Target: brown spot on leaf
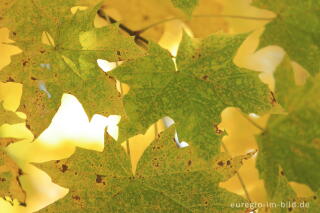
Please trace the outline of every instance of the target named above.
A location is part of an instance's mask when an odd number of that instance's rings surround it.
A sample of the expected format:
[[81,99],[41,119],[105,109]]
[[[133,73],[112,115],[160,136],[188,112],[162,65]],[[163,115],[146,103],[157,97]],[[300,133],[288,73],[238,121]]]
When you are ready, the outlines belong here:
[[5,182],[6,180],[6,178],[0,178],[1,183],[2,182]]
[[25,207],[28,205],[24,202],[20,202],[19,205]]
[[40,50],[41,55],[42,54],[46,52],[45,50]]
[[290,212],[293,210],[292,207],[289,207],[288,210]]
[[22,64],[24,66],[26,66],[28,62],[29,61],[23,61]]
[[223,166],[224,164],[224,162],[223,161],[219,161],[218,164],[219,166]]
[[188,166],[191,166],[192,165],[192,161],[190,159],[188,162]]
[[206,75],[205,74],[202,78],[203,80],[207,80],[209,77]]
[[72,199],[76,200],[80,200],[80,196],[78,195],[72,195]]
[[277,101],[273,92],[271,91],[270,90],[271,98],[271,104],[273,105],[277,103]]
[[37,78],[36,78],[32,76],[31,75],[31,80],[37,80]]
[[316,200],[317,198],[317,196],[313,196],[313,199]]
[[11,77],[10,76],[7,80],[7,82],[15,82],[15,80]]
[[18,174],[19,176],[23,175],[23,171],[19,168],[18,170]]
[[280,173],[283,177],[285,175],[283,170],[281,170]]
[[103,181],[103,179],[104,175],[96,175],[96,183],[102,183]]
[[66,164],[62,164],[62,167],[60,169],[62,173],[63,171],[63,173],[67,171],[68,170],[68,166]]
[[229,160],[227,160],[226,164],[229,165],[231,165],[231,161]]

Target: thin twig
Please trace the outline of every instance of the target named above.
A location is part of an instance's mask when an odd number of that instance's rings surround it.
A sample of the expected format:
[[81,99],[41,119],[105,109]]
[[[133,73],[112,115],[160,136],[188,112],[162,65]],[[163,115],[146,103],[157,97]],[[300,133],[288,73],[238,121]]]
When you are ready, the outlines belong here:
[[[238,178],[241,185],[245,194],[246,198],[251,202],[252,202],[247,189],[243,180],[241,176],[237,170],[236,172],[237,178]],[[229,152],[225,144],[222,142],[222,144],[223,148],[228,155],[229,155]]]
[[[273,18],[255,17],[244,16],[230,15],[195,15],[191,17],[194,18],[229,18],[238,19],[249,20],[264,21],[268,21],[273,20]],[[135,31],[138,34],[140,34],[158,25],[168,22],[181,19],[182,18],[175,17],[171,17],[173,18],[170,18],[158,21],[143,28],[141,30]]]
[[[143,37],[136,31],[132,30],[125,25],[120,23],[119,24],[119,28],[121,29],[128,34],[135,37],[135,41],[138,45],[143,46],[144,46],[149,43],[149,41]],[[110,16],[106,15],[102,9],[99,9],[97,13],[99,16],[100,17],[105,20],[110,22],[111,23],[118,23],[118,21]]]
[[263,132],[265,132],[265,129],[258,124],[247,115],[242,112],[241,111],[241,115],[254,126]]

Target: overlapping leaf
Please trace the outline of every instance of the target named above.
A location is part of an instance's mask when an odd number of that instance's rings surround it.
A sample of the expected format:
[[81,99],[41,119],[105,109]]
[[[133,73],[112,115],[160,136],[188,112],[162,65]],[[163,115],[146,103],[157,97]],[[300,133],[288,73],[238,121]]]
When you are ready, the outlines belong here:
[[[155,140],[144,153],[138,164],[136,174],[132,174],[129,157],[118,143],[107,139],[104,153],[99,153],[81,149],[68,159],[38,165],[43,169],[48,172],[55,182],[70,189],[69,194],[61,200],[39,212],[52,212],[56,213],[63,212],[104,212],[184,212],[243,212],[243,209],[230,208],[231,202],[244,202],[245,200],[239,196],[218,187],[219,182],[226,180],[232,176],[240,167],[243,160],[250,157],[251,153],[233,159],[222,154],[209,163],[199,158],[192,147],[178,149],[173,141],[174,135],[174,128],[170,128],[160,135],[159,139]],[[216,169],[213,167],[221,167]]]
[[[6,17],[10,18],[8,26],[12,32],[12,37],[18,46],[23,49],[23,53],[13,57],[12,63],[0,72],[0,81],[12,81],[23,83],[23,94],[19,110],[27,114],[27,125],[38,136],[49,124],[60,104],[60,100],[63,93],[69,93],[76,96],[84,106],[89,116],[97,112],[105,115],[114,114],[122,114],[122,107],[121,100],[115,86],[115,80],[107,77],[97,66],[96,59],[101,58],[113,61],[130,59],[142,54],[141,50],[135,46],[133,39],[119,34],[117,24],[101,28],[94,28],[93,22],[99,5],[94,8],[83,11],[78,11],[73,15],[70,10],[75,1],[70,1],[16,0],[6,13]],[[42,44],[41,39],[43,34],[51,45]]]
[[4,124],[14,124],[24,122],[24,119],[19,118],[16,114],[15,112],[5,110],[1,101],[0,102],[0,126],[2,126]]
[[316,212],[320,208],[320,204],[318,194],[311,197],[298,197],[289,184],[287,179],[286,174],[283,169],[279,168],[276,180],[276,186],[277,190],[271,195],[269,195],[270,199],[269,200],[269,206],[258,211],[265,212],[280,213],[284,212],[297,213],[312,213]]
[[[0,197],[10,196],[9,197],[18,199],[22,204],[25,200],[25,193],[20,184],[19,178],[22,174],[21,170],[18,166],[7,154],[4,148],[8,146],[11,143],[15,142],[15,139],[9,138],[0,138]],[[12,124],[19,123],[24,120],[20,118],[13,112],[5,111],[0,101],[0,126],[5,123]]]
[[267,25],[265,30],[261,38],[260,47],[264,47],[268,45],[277,45],[283,47],[289,56],[308,70],[313,76],[320,71],[320,16],[319,12],[320,6],[320,2],[317,0],[254,0],[253,5],[261,8],[270,10],[276,13],[277,17]]
[[186,14],[191,15],[193,10],[197,5],[198,4],[198,0],[171,0],[174,6],[181,9],[182,10],[186,13]]
[[320,91],[320,77],[319,73],[314,79],[310,77],[304,86],[296,86],[294,78],[294,73],[287,58],[278,68],[275,74],[276,84],[276,96],[277,100],[289,114],[285,115],[272,115],[268,122],[265,132],[257,138],[260,151],[259,153],[257,165],[263,179],[264,179],[266,188],[269,194],[273,194],[277,191],[276,184],[279,165],[283,168],[289,181],[294,181],[306,184],[316,191],[320,188],[320,145],[320,129],[319,131],[320,115],[319,111],[320,105],[320,101],[319,97]]
[[165,116],[170,116],[176,123],[179,139],[193,144],[198,150],[202,157],[209,159],[219,151],[221,135],[215,133],[215,126],[219,124],[221,120],[220,113],[227,107],[238,107],[247,113],[251,112],[260,113],[270,108],[269,93],[267,86],[260,81],[256,72],[237,67],[232,60],[238,48],[244,40],[247,35],[237,35],[233,36],[223,35],[213,35],[205,39],[200,43],[196,43],[185,34],[179,49],[177,59],[177,70],[170,54],[154,43],[150,43],[148,55],[123,64],[110,73],[122,82],[129,84],[131,90],[124,98],[127,119],[123,119],[120,125],[120,137],[125,138],[144,132],[150,125]]

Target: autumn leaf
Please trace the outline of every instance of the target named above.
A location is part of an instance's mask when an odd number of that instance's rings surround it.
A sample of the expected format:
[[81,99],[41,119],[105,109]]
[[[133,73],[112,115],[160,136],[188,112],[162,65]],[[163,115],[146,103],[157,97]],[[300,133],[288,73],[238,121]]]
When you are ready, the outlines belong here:
[[[105,148],[103,153],[94,152],[82,149],[77,150],[75,154],[68,159],[40,164],[38,166],[48,172],[54,182],[70,188],[69,194],[64,198],[40,212],[101,212],[101,208],[105,212],[243,212],[243,209],[230,208],[231,202],[246,202],[242,197],[218,187],[219,182],[229,179],[240,167],[243,160],[250,157],[252,153],[234,158],[226,158],[224,154],[209,163],[199,158],[191,146],[180,150],[173,141],[174,135],[174,128],[170,128],[160,135],[147,149],[138,163],[137,170],[133,175],[129,158],[121,146],[107,137]],[[216,170],[215,167],[222,167]]]
[[[95,28],[93,21],[99,6],[83,11],[78,11],[73,15],[70,10],[75,1],[41,1],[16,1],[6,14],[11,20],[8,26],[12,32],[12,37],[18,46],[23,49],[22,53],[13,57],[13,62],[0,72],[0,80],[23,83],[23,94],[19,110],[27,114],[27,125],[37,137],[50,123],[53,116],[57,110],[63,93],[68,93],[74,95],[80,100],[89,116],[98,113],[106,115],[123,113],[121,99],[115,85],[115,80],[107,77],[98,66],[96,60],[100,58],[114,61],[131,59],[144,53],[135,45],[132,38],[119,34],[118,24],[111,25],[101,28]],[[42,34],[50,45],[40,42]],[[22,12],[28,16],[24,20],[20,18]]]
[[198,4],[198,0],[171,0],[174,6],[181,9],[182,10],[187,14],[190,15],[192,14],[192,12],[197,5]]
[[[18,199],[20,202],[25,203],[25,193],[20,184],[19,178],[22,174],[22,170],[18,166],[7,154],[5,148],[10,144],[17,140],[13,138],[0,138],[0,197],[3,197],[7,196]],[[0,126],[5,123],[9,124],[13,124],[23,122],[24,120],[20,118],[13,112],[4,110],[2,103],[0,101]]]
[[209,159],[219,152],[221,135],[216,133],[216,127],[221,121],[220,113],[227,107],[239,107],[243,112],[248,113],[252,112],[261,113],[269,109],[271,105],[269,99],[269,91],[266,85],[259,80],[258,73],[242,68],[237,67],[232,60],[237,50],[247,35],[212,35],[197,44],[185,34],[179,48],[178,55],[176,59],[177,70],[170,54],[154,43],[150,43],[148,55],[125,63],[109,73],[130,86],[130,92],[123,98],[127,115],[120,124],[120,135],[123,139],[140,133],[144,133],[150,125],[165,116],[171,117],[175,122],[180,140],[189,142],[196,147],[201,157]]
[[272,115],[269,120],[265,131],[257,137],[258,145],[260,150],[257,161],[257,166],[260,172],[261,177],[264,179],[267,192],[271,195],[278,191],[276,184],[279,166],[281,166],[285,172],[288,180],[306,184],[314,191],[318,190],[320,186],[319,180],[320,178],[319,168],[320,162],[320,148],[319,144],[320,140],[320,132],[319,128],[320,116],[319,112],[320,102],[319,96],[320,92],[320,85],[319,83],[320,77],[319,73],[315,78],[310,77],[303,86],[296,85],[293,70],[287,57],[277,69],[275,74],[276,86],[275,88],[277,100],[289,114],[285,115]]
[[286,176],[286,172],[279,166],[276,181],[276,186],[277,190],[271,195],[269,195],[270,199],[268,200],[269,204],[268,208],[259,209],[259,212],[264,212],[281,213],[285,212],[292,213],[302,213],[300,212],[309,213],[313,213],[317,211],[320,207],[320,203],[319,201],[318,194],[310,197],[298,197],[294,191],[289,184]]
[[260,40],[260,48],[270,45],[277,45],[283,48],[291,58],[300,64],[305,68],[313,75],[317,74],[320,70],[320,16],[318,12],[320,8],[320,2],[317,0],[280,0],[276,1],[272,0],[254,0],[253,5],[263,9],[272,10],[278,16],[272,21],[266,25],[265,30]]

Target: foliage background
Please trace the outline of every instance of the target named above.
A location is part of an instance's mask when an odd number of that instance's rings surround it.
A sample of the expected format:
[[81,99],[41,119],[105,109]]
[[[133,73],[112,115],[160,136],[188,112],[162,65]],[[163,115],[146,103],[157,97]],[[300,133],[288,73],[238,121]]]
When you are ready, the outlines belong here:
[[[0,136],[19,136],[26,139],[11,145],[7,149],[10,154],[24,170],[25,174],[22,178],[22,183],[28,194],[27,201],[28,207],[19,206],[16,202],[14,206],[2,199],[0,201],[0,212],[33,212],[53,202],[66,194],[67,190],[52,183],[48,175],[29,163],[32,162],[43,162],[53,159],[70,156],[74,152],[75,146],[101,151],[103,147],[103,134],[105,125],[113,122],[109,119],[98,115],[89,120],[77,98],[70,95],[64,95],[62,104],[52,123],[39,138],[34,139],[32,133],[26,128],[24,123],[13,125],[4,125],[0,127]],[[198,18],[185,21],[177,20],[158,25],[145,32],[141,35],[157,42],[174,53],[180,41],[183,29],[189,30],[196,37],[203,37],[215,32],[221,31],[232,34],[246,32],[253,32],[241,47],[234,61],[239,66],[253,70],[262,71],[261,79],[268,84],[271,89],[274,87],[272,73],[284,56],[284,52],[280,47],[272,46],[264,48],[255,53],[263,26],[268,21],[263,21],[223,18]],[[181,17],[181,12],[173,8],[170,3],[165,1],[161,6],[157,6],[157,0],[109,0],[104,6],[105,12],[133,29],[141,29],[157,21],[174,16]],[[260,131],[249,122],[234,108],[226,108],[222,114],[222,123],[218,126],[227,130],[228,134],[223,140],[232,156],[240,155],[257,148],[254,136]],[[240,15],[256,17],[274,17],[271,12],[258,9],[250,6],[250,0],[201,0],[193,15],[212,14],[223,14]],[[252,200],[259,202],[266,201],[266,193],[255,166],[255,157],[245,163],[239,172],[243,178]],[[0,83],[0,101],[4,100],[4,108],[15,111],[18,107],[22,91],[22,85],[14,83]],[[130,139],[132,161],[136,163],[144,150],[154,138],[154,128],[150,127],[145,135],[140,135]],[[9,43],[8,37],[9,33],[6,28],[0,28],[0,69],[10,63],[10,56],[20,52],[19,48],[3,43]],[[244,196],[243,190],[236,176],[220,185],[231,191]],[[305,185],[289,182],[299,196],[303,197],[312,195],[311,190]],[[302,83],[307,74],[298,64],[293,64],[299,74],[298,78]],[[254,116],[251,118],[264,127],[269,115],[265,115],[258,118]],[[98,27],[106,23],[97,17],[95,23]],[[164,128],[160,120],[158,124],[160,131]],[[17,113],[21,117],[26,116],[22,113]]]

